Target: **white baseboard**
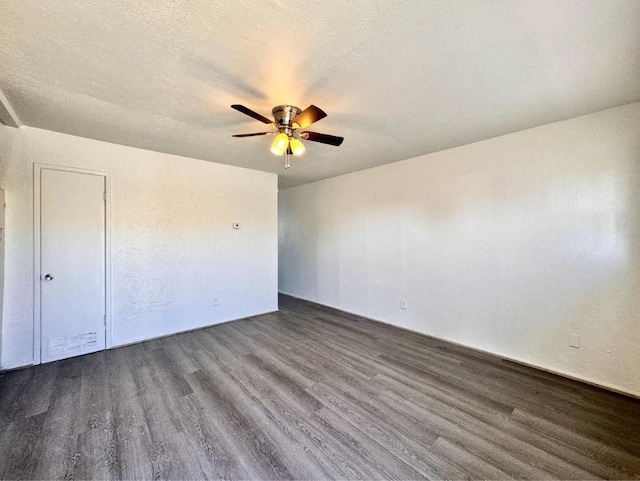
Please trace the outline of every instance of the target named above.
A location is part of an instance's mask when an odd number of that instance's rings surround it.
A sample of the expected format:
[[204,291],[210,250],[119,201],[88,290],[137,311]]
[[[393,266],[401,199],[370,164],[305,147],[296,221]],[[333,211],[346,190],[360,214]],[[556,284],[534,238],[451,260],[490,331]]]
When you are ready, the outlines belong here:
[[148,338],[144,338],[123,343],[112,345],[109,349],[114,349],[128,346],[150,341],[164,338],[179,334],[195,331],[233,322],[263,315],[279,311],[277,310],[268,310],[263,312],[259,312],[251,315],[239,318],[229,319],[218,322],[197,327],[189,328],[184,330],[163,334]]
[[445,338],[436,336],[419,331],[407,328],[384,320],[368,317],[360,313],[349,311],[343,308],[326,303],[319,302],[305,297],[288,293],[280,290],[279,293],[292,297],[354,315],[379,323],[391,326],[434,339],[472,350],[481,353],[516,363],[563,377],[572,380],[582,382],[600,388],[637,399],[640,399],[640,393],[625,390],[620,387],[597,381],[561,370],[559,369],[533,363],[520,359],[498,353],[485,350],[461,343]]
[[[276,310],[268,310],[240,318],[224,320],[216,323],[165,334],[149,338],[145,338],[120,344],[115,344],[105,349],[105,350],[109,350],[141,343],[148,341],[159,339],[182,333],[200,330],[206,328],[237,321],[275,312],[277,312],[277,308]],[[24,368],[36,365],[33,360],[25,363],[10,364],[5,366],[0,366],[0,373],[4,373],[10,371]]]
[[3,373],[14,370],[29,367],[34,365],[33,361],[29,361],[25,363],[10,364],[5,366],[1,366],[0,369],[0,373]]

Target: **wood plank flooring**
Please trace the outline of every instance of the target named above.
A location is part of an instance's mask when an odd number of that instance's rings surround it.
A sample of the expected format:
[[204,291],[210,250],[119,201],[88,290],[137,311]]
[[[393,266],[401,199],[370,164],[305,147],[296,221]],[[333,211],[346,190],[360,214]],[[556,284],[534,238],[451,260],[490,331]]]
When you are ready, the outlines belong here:
[[112,350],[0,375],[0,476],[4,479],[528,479],[640,479],[640,401],[352,315],[282,295],[278,312]]

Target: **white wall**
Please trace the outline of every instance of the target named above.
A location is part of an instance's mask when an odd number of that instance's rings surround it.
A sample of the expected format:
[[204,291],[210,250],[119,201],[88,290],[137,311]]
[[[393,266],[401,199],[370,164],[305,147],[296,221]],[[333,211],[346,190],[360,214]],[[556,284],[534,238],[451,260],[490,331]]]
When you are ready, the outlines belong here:
[[[609,110],[457,148],[281,191],[279,199],[280,249],[279,288],[283,292],[639,395],[640,391],[640,102]],[[568,346],[568,335],[579,334],[581,342],[579,350]],[[402,298],[408,301],[408,310],[399,309]]]
[[[277,177],[271,174],[112,144],[28,127],[17,129],[0,126],[0,188],[6,189],[6,243],[5,292],[2,361],[3,369],[32,362],[33,312],[33,163],[37,162],[112,171],[112,305],[114,346],[251,315],[277,310]],[[232,230],[234,220],[243,224],[240,230]],[[219,298],[219,306],[213,307],[214,297]]]

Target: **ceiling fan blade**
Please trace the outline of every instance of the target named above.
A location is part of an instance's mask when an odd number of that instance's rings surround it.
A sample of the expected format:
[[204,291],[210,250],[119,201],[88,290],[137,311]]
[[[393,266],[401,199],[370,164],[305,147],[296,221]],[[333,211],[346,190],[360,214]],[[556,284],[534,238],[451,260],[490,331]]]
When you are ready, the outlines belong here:
[[242,105],[235,104],[230,107],[266,124],[272,124],[273,121]]
[[301,134],[301,137],[306,140],[318,142],[335,146],[340,146],[345,139],[342,137],[336,136],[314,132],[306,131]]
[[327,115],[324,111],[314,105],[310,105],[310,106],[299,114],[292,120],[292,124],[297,124],[299,127],[296,128],[305,128],[314,123],[326,117]]
[[248,137],[266,135],[271,133],[273,132],[261,132],[257,133],[239,134],[232,135],[232,137]]

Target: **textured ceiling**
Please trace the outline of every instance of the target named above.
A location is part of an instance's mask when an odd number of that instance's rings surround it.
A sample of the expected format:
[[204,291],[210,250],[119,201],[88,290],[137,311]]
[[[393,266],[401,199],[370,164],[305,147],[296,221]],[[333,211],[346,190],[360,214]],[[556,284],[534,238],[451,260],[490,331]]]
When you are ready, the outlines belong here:
[[[2,0],[0,7],[0,88],[21,120],[26,125],[160,151],[278,173],[282,188],[436,151],[615,106],[640,100],[640,0],[425,1],[326,0],[319,2],[274,0],[173,0]],[[304,108],[313,102],[330,115],[313,127],[317,131],[346,137],[341,148],[307,142],[307,153],[285,172],[282,160],[268,152],[272,137],[232,138],[230,134],[261,131],[264,125],[228,108],[238,102],[268,116],[272,107],[286,102]]]

